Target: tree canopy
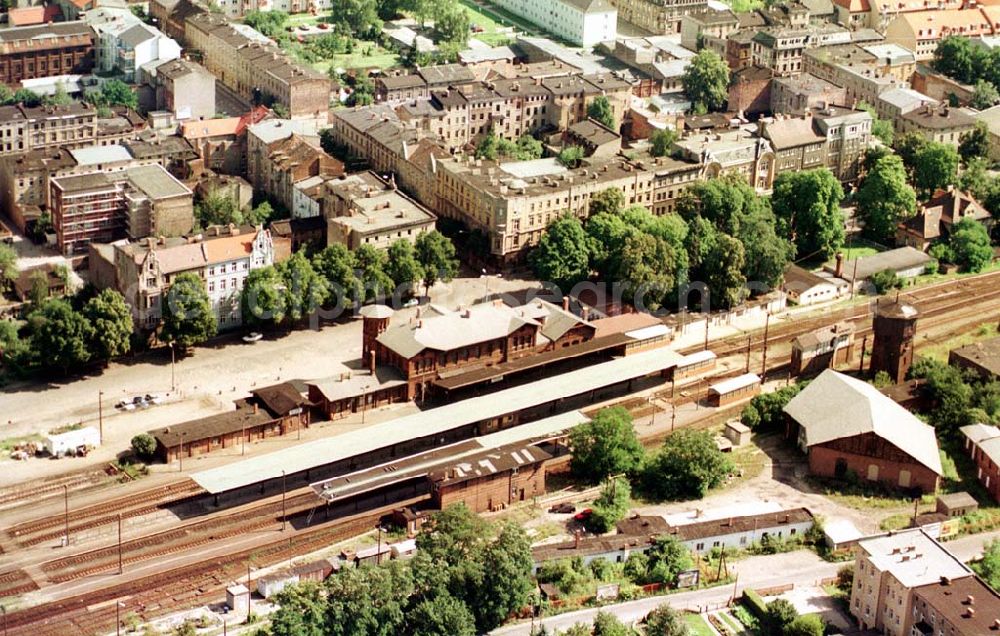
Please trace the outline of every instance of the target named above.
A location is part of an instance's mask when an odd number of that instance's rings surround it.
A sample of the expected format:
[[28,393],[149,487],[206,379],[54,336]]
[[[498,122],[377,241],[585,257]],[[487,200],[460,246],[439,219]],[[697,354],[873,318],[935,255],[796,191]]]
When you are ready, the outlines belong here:
[[612,130],[617,130],[616,122],[614,116],[611,104],[607,97],[603,95],[598,95],[587,107],[587,116],[597,121],[606,127]]
[[627,479],[620,477],[612,477],[604,482],[599,496],[595,500],[592,505],[592,514],[586,521],[587,528],[596,533],[606,533],[613,529],[617,523],[626,517],[631,501],[631,488]]
[[721,484],[733,469],[732,462],[718,449],[711,432],[683,429],[669,436],[662,447],[648,460],[644,469],[643,479],[646,491],[662,499],[695,499],[704,497],[708,490]]
[[65,373],[91,359],[90,347],[94,334],[94,329],[83,315],[74,311],[71,305],[63,299],[46,299],[28,317],[31,336],[31,347],[44,366],[59,369]]
[[989,156],[989,131],[984,121],[977,121],[973,130],[962,134],[958,148],[958,152],[961,156],[963,162],[967,164],[972,160],[977,158],[981,159]]
[[429,288],[439,281],[449,282],[459,271],[459,262],[455,255],[455,246],[449,239],[436,230],[420,234],[417,238],[415,246],[418,261],[423,270],[423,276],[424,284]]
[[690,100],[696,112],[702,113],[719,110],[723,108],[728,98],[729,76],[729,67],[719,55],[710,49],[701,49],[691,60],[682,77],[682,84],[685,93]]
[[621,407],[611,407],[600,410],[590,421],[574,428],[570,434],[570,444],[573,449],[571,468],[574,474],[582,478],[595,482],[605,479],[613,475],[631,474],[636,472],[640,465],[643,455],[643,448],[637,438],[629,412]]
[[878,159],[863,181],[856,195],[858,215],[864,224],[864,236],[881,243],[888,243],[893,240],[897,224],[901,221],[912,216],[916,209],[916,194],[907,182],[906,173],[902,160],[897,155],[887,155]]
[[813,170],[782,173],[775,179],[772,198],[772,205],[778,224],[779,234],[788,238],[795,244],[798,258],[816,255],[827,259],[843,246],[845,236],[843,216],[839,204],[845,195],[839,181],[826,167]]
[[93,328],[92,352],[99,359],[107,360],[127,353],[130,348],[133,329],[133,318],[123,296],[117,291],[110,289],[104,289],[85,303],[82,313]]
[[650,137],[650,144],[651,142],[650,152],[653,157],[661,157],[670,155],[672,151],[673,145],[677,139],[677,133],[672,129],[665,128],[655,131]]
[[535,274],[540,280],[553,282],[566,292],[575,284],[588,278],[590,273],[589,264],[588,238],[583,225],[576,216],[564,215],[555,219],[549,224],[536,249],[530,253],[529,260]]
[[983,224],[973,219],[966,218],[953,225],[949,242],[954,261],[962,270],[970,272],[980,272],[993,261],[993,250],[988,232]]
[[163,323],[159,340],[165,342],[176,342],[183,350],[205,341],[217,333],[217,318],[201,278],[196,274],[188,272],[178,275],[167,293],[163,297],[162,313]]
[[913,174],[914,188],[926,199],[938,189],[942,189],[955,182],[958,167],[960,162],[958,153],[954,146],[940,142],[929,142],[916,153]]

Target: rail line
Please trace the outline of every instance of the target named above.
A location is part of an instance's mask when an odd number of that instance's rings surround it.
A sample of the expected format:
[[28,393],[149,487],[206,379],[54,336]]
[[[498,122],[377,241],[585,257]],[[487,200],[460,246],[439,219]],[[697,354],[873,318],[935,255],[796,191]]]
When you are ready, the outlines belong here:
[[[204,492],[193,481],[186,479],[168,485],[149,489],[101,503],[72,510],[68,516],[70,533],[76,533],[115,522],[119,514],[125,519],[150,514],[168,505],[173,504]],[[30,547],[63,536],[67,520],[66,515],[52,515],[10,526],[5,532],[21,547]]]

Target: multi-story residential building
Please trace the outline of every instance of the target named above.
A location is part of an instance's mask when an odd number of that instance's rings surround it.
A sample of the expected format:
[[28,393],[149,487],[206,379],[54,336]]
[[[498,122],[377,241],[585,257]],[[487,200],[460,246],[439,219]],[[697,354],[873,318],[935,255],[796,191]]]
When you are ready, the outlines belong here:
[[858,45],[845,45],[819,48],[807,50],[803,57],[803,70],[824,80],[841,87],[846,91],[847,103],[862,101],[874,106],[880,94],[893,88],[909,87],[909,80],[897,79],[913,66],[906,62],[895,63],[886,59],[882,60]]
[[785,172],[794,172],[824,167],[826,158],[826,138],[813,127],[812,112],[808,111],[806,116],[801,118],[786,118],[779,115],[774,121],[761,123],[761,134],[770,141],[775,156],[774,173],[775,177]]
[[632,80],[632,93],[641,97],[649,97],[666,93],[679,93],[683,91],[682,78],[694,53],[664,36],[656,36],[644,38],[623,38],[616,40],[612,56],[639,72],[639,77]]
[[629,153],[639,171],[647,171],[652,174],[651,193],[650,201],[645,206],[654,214],[660,216],[674,212],[677,202],[688,187],[702,178],[704,167],[701,163],[681,160],[668,157],[652,157],[647,151]]
[[[952,612],[958,603],[949,603],[938,597],[934,585],[954,586],[975,576],[966,565],[922,529],[916,528],[864,539],[858,542],[855,554],[854,577],[850,601],[850,611],[863,630],[874,630],[889,636],[936,635],[949,633],[936,630],[926,631],[923,627],[934,606],[947,607],[950,616],[942,622],[932,618],[937,625],[958,619]],[[996,601],[989,601],[987,596],[982,600],[995,608]],[[955,634],[989,633],[976,631],[962,631]]]
[[796,76],[774,78],[771,84],[770,97],[770,112],[797,115],[801,115],[814,108],[824,108],[830,104],[847,104],[846,89],[808,73],[802,73]]
[[204,66],[224,84],[246,100],[256,103],[273,103],[286,110],[288,118],[314,121],[319,125],[325,125],[328,119],[331,85],[327,76],[311,68],[292,61],[277,47],[245,25],[231,25],[225,17],[217,14],[198,14],[185,21],[185,40],[189,46],[202,52]]
[[938,101],[933,99],[928,96],[908,88],[894,88],[881,93],[873,105],[879,118],[895,123],[898,118],[905,114],[921,108],[925,108],[929,105],[936,109],[939,105]]
[[808,44],[811,33],[809,29],[787,27],[762,29],[752,38],[751,57],[753,64],[770,69],[777,75],[793,75],[802,71],[802,55]]
[[601,42],[614,40],[617,32],[617,11],[608,0],[498,0],[497,4],[507,10],[526,19],[553,34],[580,46],[591,47]]
[[428,209],[398,190],[394,181],[387,182],[373,172],[364,172],[325,181],[322,187],[321,210],[327,221],[327,245],[341,244],[352,250],[364,245],[385,249],[398,240],[404,239],[413,243],[421,233],[433,230],[437,218]]
[[918,13],[936,11],[951,11],[961,9],[968,4],[963,0],[869,0],[870,12],[868,23],[864,25],[881,33],[886,33],[888,27],[895,18],[911,13]]
[[690,14],[705,12],[708,5],[706,0],[615,0],[614,4],[618,11],[619,19],[634,25],[645,31],[652,33],[656,35],[682,33],[682,19]]
[[853,30],[869,27],[871,12],[871,5],[869,0],[833,0],[833,18],[836,23]]
[[814,126],[827,140],[826,157],[826,165],[840,181],[850,181],[857,178],[863,157],[871,140],[872,116],[866,111],[828,104],[826,108],[813,108],[812,115]]
[[1000,595],[977,576],[967,576],[957,580],[943,579],[914,589],[912,633],[921,635],[962,636],[966,634],[989,634],[1000,630],[997,620],[1000,615]]
[[213,118],[216,113],[216,78],[201,65],[191,61],[180,59],[152,65],[146,81],[153,89],[153,109],[171,111],[177,121],[207,119]]
[[183,273],[193,273],[203,280],[221,330],[235,328],[242,324],[241,291],[249,272],[274,263],[274,247],[269,230],[257,228],[214,227],[194,237],[170,239],[152,238],[137,242],[122,242],[114,246],[114,263],[116,286],[132,308],[136,329],[142,331],[154,331],[160,322],[163,304],[176,277]]
[[945,143],[957,146],[960,142],[961,136],[974,128],[976,120],[973,115],[961,108],[953,108],[946,104],[935,107],[929,103],[920,108],[914,109],[897,117],[894,123],[899,134],[912,132],[919,134],[929,141]]
[[758,191],[765,192],[771,189],[775,173],[775,160],[774,149],[766,138],[760,137],[752,127],[742,127],[735,129],[713,131],[692,134],[680,140],[676,144],[682,158],[689,161],[704,163],[704,178],[716,178],[724,174],[737,174]]
[[312,147],[318,147],[320,138],[314,134],[314,128],[308,122],[273,118],[248,125],[245,130],[245,144],[243,152],[245,156],[246,168],[245,173],[249,182],[260,192],[264,191],[265,184],[269,178],[268,171],[270,146],[276,142],[287,139],[294,134],[301,138],[306,138]]
[[878,69],[882,76],[892,78],[903,83],[910,82],[916,70],[916,57],[913,51],[897,44],[878,43],[874,44],[860,45],[861,49],[874,57],[873,63]]
[[0,29],[0,82],[10,85],[16,85],[23,80],[70,74],[86,74],[93,68],[95,35],[91,26],[81,22],[64,22],[43,25]]
[[930,9],[921,6],[921,10],[900,13],[889,22],[885,28],[886,42],[899,45],[914,52],[917,61],[924,61],[932,59],[937,46],[941,39],[949,35],[972,37],[995,35],[1000,28],[1000,7],[984,7],[944,9]]
[[139,68],[151,62],[177,60],[180,56],[180,46],[172,39],[166,36],[157,29],[145,23],[126,8],[101,7],[87,12],[83,15],[83,20],[92,27],[96,35],[95,48],[95,68],[102,72],[120,71],[125,81],[131,83],[136,81],[136,73]]
[[272,142],[264,155],[260,173],[255,174],[256,180],[251,182],[256,190],[263,193],[288,210],[294,209],[295,184],[313,177],[331,177],[344,174],[344,167],[342,163],[329,155],[321,149],[318,142],[313,138],[293,134],[288,137]]
[[127,236],[136,239],[152,235],[175,236],[190,231],[193,224],[193,195],[191,191],[157,164],[148,166],[133,167],[114,172],[104,171],[57,177],[50,179],[50,198],[52,219],[57,237],[57,247],[66,255],[86,251],[91,242],[110,242]]
[[729,10],[722,11],[710,9],[694,11],[682,16],[680,21],[681,45],[690,50],[695,51],[708,38],[724,39],[731,33],[736,31],[739,27],[739,21],[734,13]]
[[97,137],[98,118],[95,107],[86,103],[75,102],[64,106],[47,106],[27,107],[20,105],[0,107],[0,155],[17,154],[31,150],[42,150],[52,148],[73,148],[95,144]]

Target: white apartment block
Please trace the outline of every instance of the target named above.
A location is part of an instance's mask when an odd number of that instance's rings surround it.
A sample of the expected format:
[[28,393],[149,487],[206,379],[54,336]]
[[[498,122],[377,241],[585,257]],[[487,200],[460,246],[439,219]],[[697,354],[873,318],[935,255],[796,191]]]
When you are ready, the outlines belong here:
[[617,33],[617,9],[607,0],[495,0],[496,4],[513,13],[528,20],[543,29],[561,38],[581,46],[589,48],[601,42],[614,40]]
[[144,23],[127,8],[101,7],[84,13],[82,18],[95,30],[95,71],[109,72],[117,69],[123,73],[125,81],[131,83],[136,81],[136,69],[154,61],[165,62],[180,58],[181,48],[178,43],[155,28]]

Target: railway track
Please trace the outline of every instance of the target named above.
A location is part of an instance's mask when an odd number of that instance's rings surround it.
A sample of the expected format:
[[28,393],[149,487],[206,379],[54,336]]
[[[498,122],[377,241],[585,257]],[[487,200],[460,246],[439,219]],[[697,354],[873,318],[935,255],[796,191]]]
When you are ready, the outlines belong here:
[[[98,504],[72,510],[68,516],[69,532],[73,534],[86,530],[114,523],[119,514],[125,519],[138,517],[153,513],[169,505],[202,493],[202,489],[192,481],[186,479],[167,485],[141,491]],[[65,515],[53,515],[10,526],[6,532],[20,547],[28,547],[61,537],[65,534],[67,519]]]
[[37,585],[27,572],[21,569],[17,569],[0,574],[0,598],[18,596],[39,589]]
[[54,497],[63,493],[65,488],[74,491],[94,486],[107,481],[109,474],[106,469],[89,469],[61,475],[52,478],[34,481],[0,489],[0,510],[4,510],[30,504],[34,504],[43,499]]

